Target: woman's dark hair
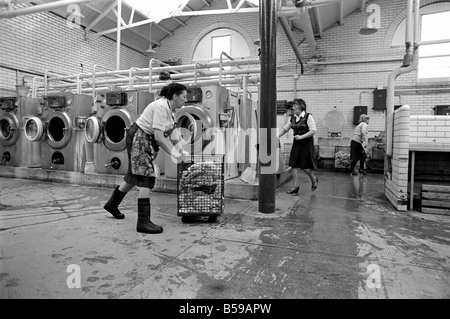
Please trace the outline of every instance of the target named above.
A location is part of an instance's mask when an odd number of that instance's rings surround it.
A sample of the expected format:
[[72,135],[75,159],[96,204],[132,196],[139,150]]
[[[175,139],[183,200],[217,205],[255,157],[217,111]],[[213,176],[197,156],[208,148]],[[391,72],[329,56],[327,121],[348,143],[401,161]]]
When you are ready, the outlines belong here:
[[306,109],[306,102],[302,99],[295,99],[293,100],[294,104],[299,104],[297,105],[304,107],[302,108]]
[[160,92],[160,96],[163,97],[167,98],[168,88],[168,86],[164,86],[161,90]]
[[[169,85],[162,88],[161,91],[160,95],[165,97],[170,100],[174,98],[172,97],[176,94],[179,95],[183,91],[188,89],[182,84],[173,82],[174,83],[169,84]],[[167,87],[167,92],[166,90]]]

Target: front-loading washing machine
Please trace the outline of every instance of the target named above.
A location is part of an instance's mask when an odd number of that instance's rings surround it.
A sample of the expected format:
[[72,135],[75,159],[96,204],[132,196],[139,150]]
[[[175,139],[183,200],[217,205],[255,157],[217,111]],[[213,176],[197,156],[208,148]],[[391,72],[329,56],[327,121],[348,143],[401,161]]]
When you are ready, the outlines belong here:
[[94,160],[95,168],[97,173],[122,175],[126,174],[128,167],[128,159],[126,147],[126,132],[142,113],[147,106],[155,100],[155,94],[147,91],[129,90],[127,91],[114,91],[101,93],[97,93],[94,109],[95,114],[87,119],[85,130],[85,138],[88,143],[94,143]]
[[57,95],[49,95],[44,97],[44,103],[42,113],[42,118],[32,117],[25,122],[25,135],[31,141],[41,143],[42,169],[48,169],[78,172],[83,172],[85,167],[86,155],[84,128],[87,120],[91,113],[92,105],[92,96],[81,94],[74,94],[70,92],[65,92]]
[[[182,137],[185,143],[184,149],[191,154],[218,155],[219,154],[225,155],[224,172],[224,176],[225,180],[234,178],[239,176],[239,144],[239,135],[242,130],[240,120],[243,114],[240,104],[240,100],[238,94],[220,85],[209,85],[211,86],[193,87],[189,87],[186,105],[175,112],[175,118]],[[165,160],[165,176],[169,178],[176,178],[177,165],[174,161]]]
[[39,145],[36,145],[25,138],[23,124],[28,118],[38,116],[40,109],[42,100],[40,98],[18,97],[1,97],[0,102],[0,165],[6,166],[23,167],[41,167],[40,149]]

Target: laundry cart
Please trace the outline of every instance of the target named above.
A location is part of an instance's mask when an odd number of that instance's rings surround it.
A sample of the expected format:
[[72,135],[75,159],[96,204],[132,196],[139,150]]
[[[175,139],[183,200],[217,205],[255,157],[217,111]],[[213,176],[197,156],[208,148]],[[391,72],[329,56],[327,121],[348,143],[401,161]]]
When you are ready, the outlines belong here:
[[195,221],[199,217],[207,216],[209,222],[215,222],[217,217],[223,214],[224,206],[224,155],[190,155],[182,162],[177,165],[177,216],[181,216],[184,223]]

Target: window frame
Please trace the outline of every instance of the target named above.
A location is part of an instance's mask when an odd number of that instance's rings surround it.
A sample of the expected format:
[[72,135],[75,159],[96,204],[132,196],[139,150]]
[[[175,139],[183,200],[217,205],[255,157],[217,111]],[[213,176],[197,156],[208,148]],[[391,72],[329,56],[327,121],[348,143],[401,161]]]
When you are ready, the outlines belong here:
[[[450,76],[440,77],[435,77],[425,78],[419,77],[419,73],[420,61],[424,59],[429,59],[441,57],[450,57],[450,53],[445,55],[434,55],[423,57],[419,57],[419,64],[417,68],[417,82],[450,82]],[[424,12],[420,13],[419,25],[420,39],[422,38],[422,22],[423,16],[432,14],[436,14],[444,12],[450,12],[449,8],[440,7],[442,8],[436,8],[428,12]],[[450,45],[450,37],[447,39],[424,41],[420,40],[419,47],[419,55],[420,53],[420,48],[423,48],[423,46],[429,45],[449,43]]]
[[[214,39],[219,38],[223,38],[227,37],[228,39],[229,51],[228,55],[232,56],[231,34],[226,34],[224,35],[211,36],[211,54],[210,56],[211,60],[216,59],[220,59],[220,55],[216,57],[214,57]],[[224,52],[223,50],[220,52]]]

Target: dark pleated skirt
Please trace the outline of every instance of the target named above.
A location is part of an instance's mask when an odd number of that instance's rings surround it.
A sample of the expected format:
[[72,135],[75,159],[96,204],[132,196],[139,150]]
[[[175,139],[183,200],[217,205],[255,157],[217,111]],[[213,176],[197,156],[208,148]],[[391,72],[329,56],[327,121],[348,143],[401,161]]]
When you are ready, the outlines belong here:
[[314,154],[314,138],[309,138],[305,140],[300,140],[298,141],[294,139],[293,144],[290,155],[289,162],[289,166],[292,168],[309,169],[316,170],[316,160]]
[[[136,175],[132,173],[132,161],[136,159],[131,158],[131,154],[133,145],[133,140],[136,133],[139,128],[138,124],[133,124],[127,132],[126,137],[126,146],[128,157],[128,170],[124,178],[125,182],[141,187],[153,189],[156,180],[155,176],[150,176]],[[152,151],[153,150],[149,149],[144,152],[143,156],[150,156]]]

